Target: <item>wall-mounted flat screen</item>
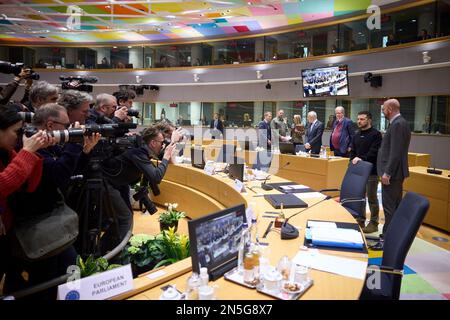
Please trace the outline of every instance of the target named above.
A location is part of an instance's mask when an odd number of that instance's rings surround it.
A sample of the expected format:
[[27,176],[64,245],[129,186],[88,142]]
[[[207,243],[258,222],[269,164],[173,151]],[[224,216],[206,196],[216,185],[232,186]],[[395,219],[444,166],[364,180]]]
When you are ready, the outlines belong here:
[[303,98],[312,97],[342,96],[349,96],[348,73],[348,65],[341,65],[339,66],[326,67],[311,69],[306,69],[302,70]]

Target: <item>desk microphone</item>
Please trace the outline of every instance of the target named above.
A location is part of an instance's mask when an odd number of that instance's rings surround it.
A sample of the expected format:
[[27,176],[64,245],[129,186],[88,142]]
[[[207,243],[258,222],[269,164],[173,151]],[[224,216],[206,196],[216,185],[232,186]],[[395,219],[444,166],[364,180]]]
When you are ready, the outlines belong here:
[[295,213],[286,219],[281,228],[281,239],[294,239],[298,237],[299,235],[298,229],[296,228],[292,225],[288,223],[288,220],[293,217],[317,205],[327,200],[331,199],[330,195],[325,197],[325,198],[306,208],[296,213]]
[[[271,176],[269,174],[261,185],[261,188],[264,190],[269,191],[273,189],[273,187],[269,185],[266,184],[267,179]],[[280,168],[279,169],[279,170],[283,169],[287,166],[290,165],[290,162],[288,162]]]

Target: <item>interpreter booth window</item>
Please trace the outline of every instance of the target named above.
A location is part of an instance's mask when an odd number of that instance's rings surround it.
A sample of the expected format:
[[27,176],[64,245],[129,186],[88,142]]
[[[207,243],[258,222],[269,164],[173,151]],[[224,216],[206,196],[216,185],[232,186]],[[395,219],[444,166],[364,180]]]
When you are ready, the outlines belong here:
[[144,68],[154,68],[155,66],[155,60],[156,52],[155,48],[147,47],[147,46],[143,48],[143,58]]
[[430,4],[394,13],[392,15],[394,30],[393,30],[396,41],[400,43],[406,43],[410,42],[430,39],[435,37],[436,31],[435,11],[436,7],[435,2]]
[[191,45],[170,45],[168,46],[159,46],[155,48],[156,54],[156,59],[153,65],[157,68],[173,67],[186,66],[192,66],[192,60]]
[[326,123],[325,118],[327,101],[328,101],[328,104],[333,103],[334,106],[335,104],[335,100],[311,100],[306,102],[306,108],[307,112],[311,111],[315,111],[317,115],[318,120],[322,122]]
[[[369,30],[367,27],[366,20],[360,20],[356,21],[345,23],[339,25],[339,43],[331,44],[332,46],[330,53],[344,52],[348,52],[360,50],[366,50],[370,35],[371,35]],[[337,52],[335,52],[333,45],[339,48]]]
[[442,37],[446,36],[450,34],[450,18],[449,20],[450,12],[450,0],[444,0],[438,2],[438,28],[439,32],[437,36]]
[[201,119],[200,124],[203,126],[209,126],[210,122],[213,118],[214,111],[214,107],[215,103],[208,102],[204,102],[200,105],[202,106],[201,115]]

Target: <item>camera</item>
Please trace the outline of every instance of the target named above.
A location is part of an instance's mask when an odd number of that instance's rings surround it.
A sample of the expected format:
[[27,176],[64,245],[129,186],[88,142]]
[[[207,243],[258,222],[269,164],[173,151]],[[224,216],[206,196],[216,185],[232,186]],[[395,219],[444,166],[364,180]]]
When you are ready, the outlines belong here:
[[[22,69],[26,68],[23,63],[19,63],[13,64],[9,62],[1,61],[0,62],[0,72],[2,73],[9,74],[13,74],[17,76],[21,73]],[[40,76],[30,68],[30,76],[26,77],[34,80],[39,80]]]
[[152,215],[157,212],[157,209],[154,203],[149,199],[148,195],[148,191],[147,187],[143,186],[138,189],[138,191],[133,195],[133,199],[140,202],[150,214],[151,215]]
[[[83,129],[79,128],[74,128],[66,130],[58,130],[48,131],[47,134],[54,138],[58,144],[71,143],[82,143],[84,140],[84,133]],[[27,137],[31,137],[39,131],[36,127],[32,126],[27,126],[23,128],[23,134]]]
[[84,84],[85,83],[95,83],[98,81],[98,77],[81,76],[59,76],[60,80],[62,81],[61,85],[63,90],[76,90],[90,93],[91,92],[93,91],[93,86]]
[[[83,128],[72,128],[65,130],[55,130],[46,132],[51,136],[53,136],[58,144],[73,143],[83,143],[84,139],[84,136],[94,133],[100,133],[105,138],[116,138],[111,140],[111,143],[117,144],[120,147],[126,148],[126,147],[138,145],[138,142],[135,137],[126,137],[125,141],[123,141],[119,138],[124,136],[128,129],[137,127],[137,124],[127,123],[119,124],[105,124],[99,125],[95,124],[87,125]],[[26,137],[30,137],[38,132],[37,128],[33,126],[27,126],[22,130]]]
[[133,117],[139,118],[139,112],[138,110],[130,109],[127,111],[127,115]]

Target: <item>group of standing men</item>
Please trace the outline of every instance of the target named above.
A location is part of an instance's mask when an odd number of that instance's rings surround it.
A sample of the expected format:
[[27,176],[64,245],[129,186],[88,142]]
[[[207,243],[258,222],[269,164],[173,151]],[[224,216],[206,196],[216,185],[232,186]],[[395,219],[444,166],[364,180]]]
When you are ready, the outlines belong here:
[[[379,215],[379,208],[377,196],[378,183],[381,179],[382,187],[382,201],[385,218],[383,233],[380,237],[380,241],[372,249],[383,249],[383,237],[402,198],[404,179],[409,176],[408,163],[408,151],[411,135],[409,125],[400,113],[400,102],[396,99],[389,99],[382,105],[382,111],[389,124],[384,136],[376,129],[372,127],[372,114],[368,111],[358,112],[357,119],[358,130],[355,130],[353,121],[345,116],[345,111],[343,107],[339,106],[335,108],[336,119],[333,124],[329,145],[335,156],[348,157],[354,166],[360,161],[366,161],[372,163],[373,167],[367,183],[366,190],[371,215],[370,222],[365,227],[365,218],[361,217],[357,219],[366,234],[378,231]],[[324,129],[324,124],[318,120],[316,112],[310,111],[307,118],[308,122],[305,132],[305,150],[315,154],[319,154],[322,144],[322,136]],[[270,148],[272,136],[270,123],[272,116],[270,112],[266,112],[259,126],[261,132],[260,137],[267,139],[267,147]],[[279,132],[281,142],[281,133]]]

